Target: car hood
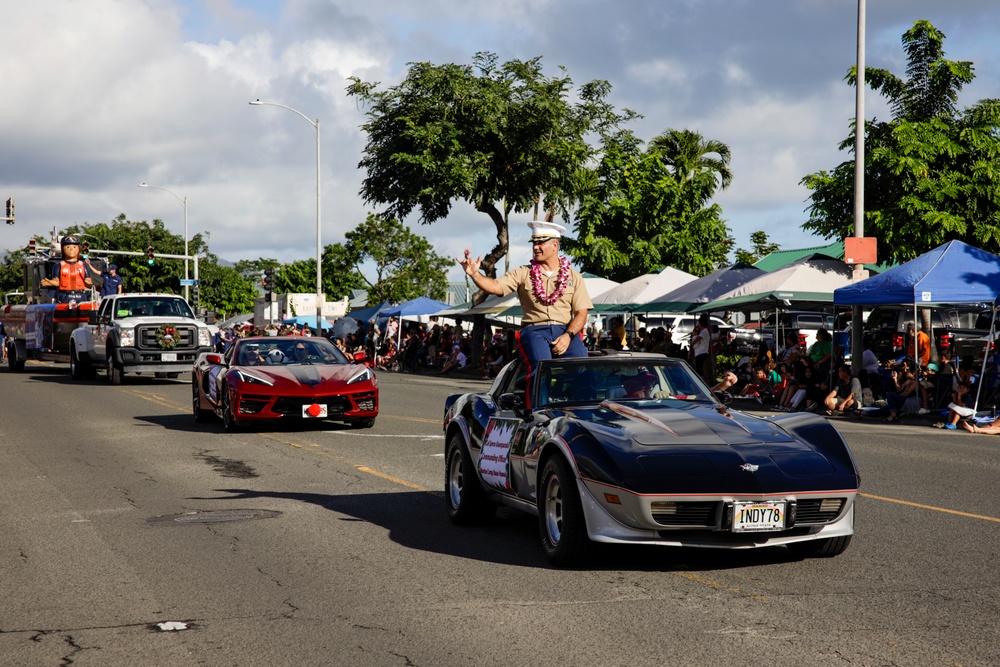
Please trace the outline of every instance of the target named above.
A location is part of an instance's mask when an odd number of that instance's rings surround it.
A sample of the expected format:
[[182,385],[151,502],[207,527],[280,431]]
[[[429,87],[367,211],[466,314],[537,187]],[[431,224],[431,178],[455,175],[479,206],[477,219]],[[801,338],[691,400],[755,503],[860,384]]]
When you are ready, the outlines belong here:
[[291,364],[293,365],[237,367],[240,372],[269,381],[276,387],[287,386],[296,386],[315,387],[323,383],[344,384],[357,375],[365,371],[365,367],[353,364]]
[[566,411],[564,415],[575,418],[577,424],[594,432],[602,440],[627,438],[640,445],[652,446],[687,445],[732,445],[762,443],[796,443],[796,439],[769,421],[732,412],[721,406],[687,405],[680,407],[668,407],[657,404],[629,404],[607,401],[596,409]]

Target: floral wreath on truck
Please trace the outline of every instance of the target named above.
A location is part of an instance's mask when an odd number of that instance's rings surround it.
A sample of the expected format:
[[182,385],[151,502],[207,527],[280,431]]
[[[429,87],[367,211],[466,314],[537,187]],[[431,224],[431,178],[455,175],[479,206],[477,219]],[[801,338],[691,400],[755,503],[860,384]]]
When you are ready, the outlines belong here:
[[172,349],[176,346],[178,337],[177,331],[174,326],[166,324],[156,329],[156,339],[159,346],[163,349]]

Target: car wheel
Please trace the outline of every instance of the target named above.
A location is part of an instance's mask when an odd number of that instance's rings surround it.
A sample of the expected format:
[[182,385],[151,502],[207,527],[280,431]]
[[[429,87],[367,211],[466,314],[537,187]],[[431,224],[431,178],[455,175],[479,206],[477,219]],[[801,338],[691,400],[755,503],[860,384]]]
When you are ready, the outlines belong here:
[[843,553],[850,545],[852,538],[851,534],[846,536],[842,536],[788,544],[787,546],[790,552],[795,556],[799,558],[824,558],[837,556]]
[[109,347],[107,353],[107,375],[109,384],[116,386],[121,385],[123,381],[123,369],[115,363],[114,356],[114,349]]
[[225,429],[228,433],[233,433],[239,431],[239,423],[234,414],[227,385],[220,388],[221,396],[221,405],[222,417]]
[[201,408],[201,399],[197,379],[192,373],[192,410],[195,421],[201,423],[207,421],[211,413]]
[[359,429],[366,428],[372,428],[375,423],[375,418],[362,418],[349,422],[349,425],[353,428]]
[[587,533],[582,504],[576,488],[575,478],[569,465],[561,455],[554,455],[547,460],[542,470],[538,499],[539,525],[543,550],[552,564],[562,566],[583,564],[590,558],[594,546]]
[[86,375],[85,369],[83,367],[79,358],[75,344],[71,343],[70,352],[70,375],[73,380],[83,380]]
[[495,516],[497,506],[488,499],[479,479],[470,455],[464,447],[460,436],[454,434],[449,441],[446,460],[445,494],[449,516],[456,525],[476,525],[491,522]]

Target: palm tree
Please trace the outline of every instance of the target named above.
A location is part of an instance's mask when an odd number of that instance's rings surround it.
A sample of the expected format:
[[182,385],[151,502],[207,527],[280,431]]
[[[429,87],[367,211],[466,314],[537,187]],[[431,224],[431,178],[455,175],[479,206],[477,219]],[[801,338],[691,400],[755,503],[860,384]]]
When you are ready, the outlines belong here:
[[686,129],[681,130],[671,129],[651,140],[648,152],[658,157],[679,186],[693,196],[689,199],[698,209],[702,207],[714,197],[717,188],[725,189],[732,183],[732,173],[729,167],[730,159],[730,148],[719,140],[705,140],[700,133]]

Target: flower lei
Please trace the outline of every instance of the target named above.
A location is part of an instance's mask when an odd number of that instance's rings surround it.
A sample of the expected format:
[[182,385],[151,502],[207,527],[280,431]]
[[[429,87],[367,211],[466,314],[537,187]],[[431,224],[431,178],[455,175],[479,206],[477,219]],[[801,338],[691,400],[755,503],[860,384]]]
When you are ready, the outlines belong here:
[[565,288],[568,285],[570,273],[570,265],[567,257],[559,257],[559,269],[554,291],[550,294],[546,294],[542,273],[541,264],[532,259],[530,273],[533,293],[538,300],[544,305],[549,306],[555,303],[563,296]]
[[156,330],[156,339],[159,346],[164,349],[172,349],[176,346],[178,337],[176,329],[170,325],[164,325]]

